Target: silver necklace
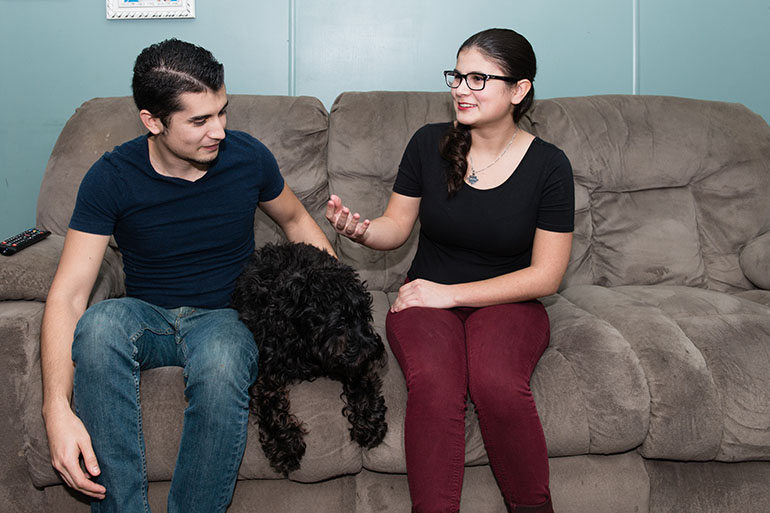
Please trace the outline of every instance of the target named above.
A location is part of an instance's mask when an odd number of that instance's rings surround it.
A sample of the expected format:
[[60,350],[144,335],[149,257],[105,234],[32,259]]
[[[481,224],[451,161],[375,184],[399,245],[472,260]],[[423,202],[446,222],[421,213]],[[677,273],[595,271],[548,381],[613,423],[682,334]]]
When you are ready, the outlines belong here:
[[467,178],[468,183],[472,185],[478,182],[478,178],[476,174],[481,172],[491,167],[499,161],[508,150],[512,143],[518,133],[518,129],[517,127],[511,138],[501,153],[497,157],[495,160],[486,166],[480,169],[475,169],[472,156],[469,151],[468,156],[469,160],[471,169],[471,175]]

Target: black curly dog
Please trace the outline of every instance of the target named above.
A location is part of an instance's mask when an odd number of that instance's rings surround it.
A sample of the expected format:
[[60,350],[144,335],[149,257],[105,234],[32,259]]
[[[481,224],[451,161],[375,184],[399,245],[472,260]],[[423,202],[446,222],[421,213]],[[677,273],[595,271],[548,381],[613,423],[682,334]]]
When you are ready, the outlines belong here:
[[385,419],[386,406],[381,393],[382,383],[377,371],[385,365],[386,355],[382,341],[371,325],[372,299],[353,269],[322,250],[307,244],[282,243],[267,245],[257,250],[236,284],[231,306],[238,311],[241,319],[252,332],[259,349],[259,375],[251,390],[250,408],[258,419],[260,443],[272,467],[284,475],[299,468],[306,446],[304,441],[305,427],[291,412],[287,385],[326,377],[342,382],[343,414],[351,424],[350,438],[364,448],[372,448],[382,441],[387,430]]

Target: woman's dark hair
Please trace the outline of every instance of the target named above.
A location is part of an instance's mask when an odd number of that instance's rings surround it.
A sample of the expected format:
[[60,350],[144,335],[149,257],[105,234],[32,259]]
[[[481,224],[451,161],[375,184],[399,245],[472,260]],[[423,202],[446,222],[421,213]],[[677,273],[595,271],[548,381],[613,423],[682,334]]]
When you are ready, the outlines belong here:
[[[475,48],[497,64],[506,76],[512,77],[518,80],[527,79],[534,83],[536,71],[536,59],[533,48],[525,37],[510,29],[488,29],[471,36],[462,44],[457,53],[458,57],[463,50]],[[449,195],[453,195],[462,187],[467,168],[467,158],[471,145],[470,126],[454,123],[447,131],[440,143],[440,155],[451,164],[447,170],[447,180]],[[513,120],[516,124],[532,106],[534,98],[534,84],[528,93],[520,103],[514,107]]]
[[218,91],[224,84],[224,69],[222,64],[217,61],[209,51],[196,45],[175,39],[168,39],[145,48],[136,59],[134,67],[132,85],[134,100],[138,110],[146,109],[163,122],[167,127],[170,116],[183,108],[179,99],[180,95],[187,92],[201,93],[207,90]]

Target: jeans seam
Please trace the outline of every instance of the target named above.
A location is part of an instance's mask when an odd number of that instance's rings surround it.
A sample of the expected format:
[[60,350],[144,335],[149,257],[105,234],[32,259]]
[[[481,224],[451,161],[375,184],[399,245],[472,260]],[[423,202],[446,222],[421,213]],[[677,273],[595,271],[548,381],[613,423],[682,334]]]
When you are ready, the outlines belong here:
[[[451,488],[449,491],[449,496],[448,504],[450,507],[450,513],[455,513],[459,511],[461,501],[462,487],[462,477],[464,473],[465,457],[465,437],[463,432],[458,439],[453,440],[461,447],[452,458],[451,462],[454,467],[451,477]],[[401,350],[407,369],[413,369],[411,353],[408,351]],[[391,329],[396,339],[401,339],[400,334],[402,331],[400,325],[392,325]],[[409,401],[409,384],[407,380],[407,401]],[[406,423],[403,431],[406,431]],[[412,509],[413,513],[416,510]],[[406,371],[404,373],[406,378]]]
[[[132,340],[133,347],[132,354],[132,360],[134,363],[132,370],[134,380],[136,403],[135,401],[136,408],[135,413],[137,421],[137,443],[140,455],[142,468],[142,488],[141,486],[142,501],[145,513],[150,513],[149,501],[147,492],[148,484],[148,479],[146,459],[146,450],[144,445],[143,422],[140,401],[140,366],[136,359],[138,351],[135,342],[137,340]],[[140,333],[143,333],[143,329]]]
[[187,371],[188,357],[188,349],[184,337],[180,335],[182,321],[190,314],[185,314],[184,310],[181,310],[174,321],[174,328],[173,333],[175,337],[175,341],[179,352],[179,356],[184,370],[183,374],[186,383],[188,375]]
[[129,337],[129,341],[134,344],[139,340],[143,334],[147,331],[159,336],[166,336],[174,334],[174,332],[170,330],[153,330],[150,326],[143,325],[132,335]]
[[[231,481],[233,489],[237,480],[237,473],[240,466],[245,448],[245,444],[247,432],[248,412],[248,407],[240,415],[239,421],[243,427],[231,454],[232,466],[229,473],[234,477]],[[232,489],[222,490],[222,494],[219,503],[217,511],[224,512],[232,497]],[[244,414],[246,417],[244,420]]]
[[[519,501],[514,501],[512,497],[505,497],[505,490],[503,488],[503,483],[511,483],[508,470],[505,464],[501,464],[501,459],[496,452],[487,450],[487,440],[490,440],[489,432],[489,428],[484,418],[484,413],[477,408],[477,414],[483,441],[490,465],[506,501],[510,501],[511,506],[515,505]],[[526,379],[527,384],[529,388],[532,373],[548,346],[550,341],[550,330],[547,323],[548,319],[544,306],[537,299],[530,302],[538,305],[546,316],[546,330],[544,334],[544,342],[533,338],[533,341],[538,342],[537,346],[542,349],[530,355],[527,363],[527,367],[530,372]],[[512,495],[518,493],[514,490],[509,490]],[[469,346],[469,363],[471,350]],[[540,313],[536,312],[532,317]]]
[[453,482],[454,490],[452,490],[452,497],[450,497],[450,502],[453,512],[459,511],[462,491],[462,479],[464,471],[465,457],[465,449],[464,436],[463,434],[462,443],[463,451],[458,451],[458,455],[455,459],[455,469],[453,477]]
[[[258,356],[258,351],[252,351],[247,357],[240,358],[238,369],[241,369],[240,365],[248,365],[248,376],[237,375],[237,379],[233,379],[232,387],[228,393],[237,392],[238,397],[237,411],[230,410],[228,413],[229,425],[227,438],[221,440],[216,457],[218,461],[216,485],[207,489],[206,499],[207,507],[206,511],[210,513],[224,513],[231,501],[238,476],[238,471],[242,462],[247,441],[249,423],[248,390],[252,383],[251,377],[256,376]],[[196,361],[196,351],[200,350],[193,339],[189,337],[191,342],[188,348],[187,337],[179,334],[187,334],[186,327],[187,322],[197,322],[190,309],[186,307],[179,312],[176,320],[171,323],[177,327],[176,338],[178,358],[181,362],[186,386],[189,385],[188,377],[194,379],[195,375],[189,366]],[[182,481],[176,482],[178,476],[175,472],[172,482],[180,487],[172,488],[172,492],[176,490],[178,502],[174,503],[178,509],[183,503],[183,496],[185,492],[181,486]],[[197,310],[199,316],[209,312]],[[185,423],[184,430],[192,426]],[[256,347],[252,341],[249,347]],[[169,509],[172,505],[170,496]],[[237,431],[233,429],[237,424]]]
[[[494,475],[496,476],[498,483],[506,483],[507,473],[504,468],[504,466],[496,465],[497,456],[493,455],[494,451],[489,452],[487,442],[489,438],[488,428],[485,419],[481,418],[485,415],[477,406],[476,413],[480,430],[482,435],[482,439],[488,459]],[[475,360],[475,357],[472,358],[473,349],[476,345],[468,344],[467,348],[468,354],[468,362],[469,366],[472,359]],[[466,326],[466,344],[470,338],[467,325]],[[468,371],[470,375],[470,367]],[[502,487],[501,488],[501,492],[503,492]]]
[[[240,413],[238,421],[242,427],[237,442],[234,444],[231,458],[232,464],[230,471],[232,478],[230,482],[232,483],[231,488],[227,490],[222,490],[222,494],[220,499],[218,507],[223,513],[232,499],[233,490],[237,481],[237,472],[240,467],[244,453],[248,431],[248,422],[249,410],[248,405]],[[251,365],[257,365],[257,352],[251,359]],[[248,388],[251,384],[246,382],[246,394],[248,394]]]

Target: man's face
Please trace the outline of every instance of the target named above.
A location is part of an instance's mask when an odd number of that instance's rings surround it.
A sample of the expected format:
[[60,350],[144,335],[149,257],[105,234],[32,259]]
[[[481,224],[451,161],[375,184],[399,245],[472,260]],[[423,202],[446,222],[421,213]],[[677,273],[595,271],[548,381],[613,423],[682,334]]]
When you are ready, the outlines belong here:
[[200,93],[184,93],[180,95],[179,99],[183,108],[170,116],[167,123],[156,137],[157,143],[163,146],[167,157],[178,159],[189,163],[206,166],[217,157],[219,150],[219,144],[225,137],[227,97],[226,91],[224,87],[217,91],[208,90]]

